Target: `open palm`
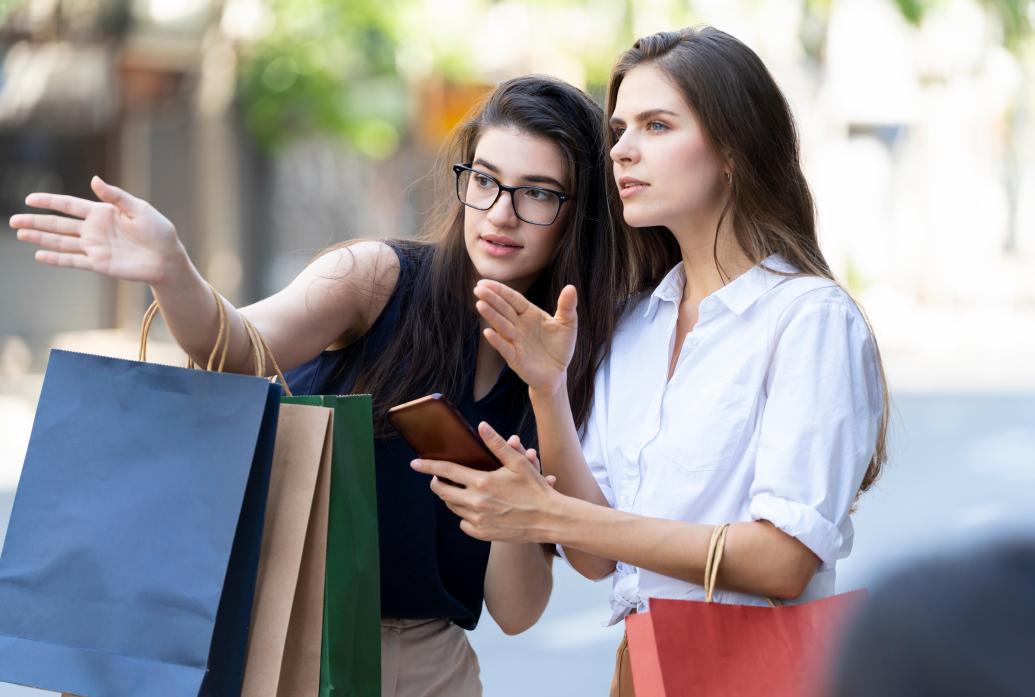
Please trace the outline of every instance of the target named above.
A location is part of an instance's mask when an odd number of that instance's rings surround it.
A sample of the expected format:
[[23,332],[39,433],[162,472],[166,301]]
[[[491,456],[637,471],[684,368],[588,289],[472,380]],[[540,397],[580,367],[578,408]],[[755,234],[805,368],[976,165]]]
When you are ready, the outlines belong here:
[[65,215],[21,214],[13,216],[9,224],[17,230],[18,239],[40,247],[35,256],[37,261],[48,265],[86,270],[124,280],[154,283],[160,281],[167,266],[167,261],[179,246],[175,230],[171,222],[144,200],[135,197],[95,177],[90,185],[101,201],[92,201],[76,197],[44,193],[33,193],[25,201],[30,206],[60,213]]
[[547,391],[563,387],[566,381],[566,371],[573,355],[577,335],[576,292],[573,286],[566,286],[559,296],[557,313],[552,316],[527,300],[523,295],[499,282],[483,280],[475,288],[477,310],[490,326],[485,331],[485,337],[530,388]]

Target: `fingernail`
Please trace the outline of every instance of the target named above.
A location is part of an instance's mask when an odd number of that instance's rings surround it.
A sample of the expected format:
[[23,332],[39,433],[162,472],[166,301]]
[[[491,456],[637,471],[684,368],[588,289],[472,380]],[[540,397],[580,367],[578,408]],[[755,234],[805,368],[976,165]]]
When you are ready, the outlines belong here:
[[418,470],[423,470],[423,464],[420,459],[416,459],[412,460],[410,464],[413,469]]

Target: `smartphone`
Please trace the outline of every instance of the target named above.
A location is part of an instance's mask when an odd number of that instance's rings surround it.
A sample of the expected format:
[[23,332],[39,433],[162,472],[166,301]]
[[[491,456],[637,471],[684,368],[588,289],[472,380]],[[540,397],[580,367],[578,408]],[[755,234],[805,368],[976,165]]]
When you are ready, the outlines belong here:
[[500,462],[484,443],[479,435],[456,408],[441,394],[436,393],[393,407],[387,413],[388,420],[422,459],[443,460],[457,463],[468,467],[490,472],[502,466]]

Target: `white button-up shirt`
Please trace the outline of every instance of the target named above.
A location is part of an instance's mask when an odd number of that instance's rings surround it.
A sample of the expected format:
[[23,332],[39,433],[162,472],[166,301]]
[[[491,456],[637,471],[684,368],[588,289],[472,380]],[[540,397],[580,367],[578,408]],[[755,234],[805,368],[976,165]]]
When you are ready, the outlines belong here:
[[[672,269],[652,294],[633,304],[619,326],[608,357],[597,372],[593,407],[581,442],[586,460],[611,507],[644,516],[707,524],[767,520],[811,549],[823,563],[800,600],[824,597],[834,593],[835,563],[851,551],[853,531],[849,511],[875,448],[883,397],[874,343],[860,311],[843,290],[830,280],[809,276],[787,276],[769,271],[796,272],[783,257],[772,256],[701,301],[697,325],[685,338],[671,381],[667,377],[685,276],[682,264]],[[648,597],[704,599],[702,587],[620,562],[613,577],[611,624],[635,609],[645,610]],[[764,605],[765,599],[732,592],[716,592],[718,602]]]

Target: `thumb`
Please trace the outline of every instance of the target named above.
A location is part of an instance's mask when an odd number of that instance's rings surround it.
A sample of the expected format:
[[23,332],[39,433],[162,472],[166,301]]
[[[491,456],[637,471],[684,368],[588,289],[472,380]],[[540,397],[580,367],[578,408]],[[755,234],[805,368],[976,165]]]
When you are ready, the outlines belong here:
[[114,206],[124,213],[132,213],[136,211],[140,201],[123,190],[107,183],[98,176],[94,176],[91,181],[91,188],[100,200]]
[[478,428],[479,435],[491,451],[507,469],[517,470],[524,464],[525,468],[530,466],[524,454],[515,449],[485,421],[479,423]]
[[556,319],[566,324],[574,324],[577,320],[577,292],[574,286],[569,284],[563,288],[558,298],[557,306]]

